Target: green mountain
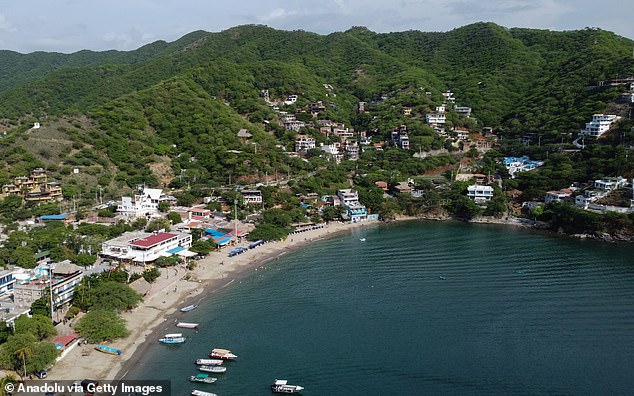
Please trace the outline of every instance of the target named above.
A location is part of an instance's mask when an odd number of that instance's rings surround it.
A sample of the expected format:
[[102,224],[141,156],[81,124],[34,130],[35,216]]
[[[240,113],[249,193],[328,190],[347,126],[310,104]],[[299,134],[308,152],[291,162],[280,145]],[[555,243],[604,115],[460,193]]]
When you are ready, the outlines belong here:
[[[6,170],[0,172],[0,183],[38,164],[65,174],[72,167],[86,167],[99,185],[165,184],[171,182],[210,180],[219,184],[241,177],[250,181],[274,172],[310,172],[315,165],[286,155],[283,150],[292,150],[295,133],[280,129],[278,116],[261,96],[266,89],[273,100],[283,101],[289,94],[298,94],[297,104],[281,109],[294,112],[320,100],[328,105],[320,117],[375,131],[376,136],[387,136],[392,128],[406,122],[417,147],[431,148],[441,144],[420,117],[402,118],[401,107],[407,104],[420,116],[443,102],[441,93],[451,89],[459,105],[472,107],[474,118],[466,119],[450,114],[451,123],[477,129],[492,126],[504,137],[517,137],[526,132],[539,133],[544,142],[568,139],[596,112],[602,112],[619,94],[620,88],[596,89],[598,80],[634,75],[633,42],[606,31],[592,29],[564,32],[527,29],[509,29],[490,23],[476,23],[444,33],[406,32],[378,34],[361,27],[324,36],[302,31],[282,31],[256,25],[240,26],[218,33],[194,32],[172,43],[158,42],[127,52],[115,51],[99,52],[83,51],[72,54],[0,52],[0,118],[9,134],[0,142]],[[371,116],[353,111],[359,101],[368,102]],[[245,128],[254,135],[248,142],[236,136],[238,130]],[[27,130],[34,120],[44,124],[40,131]]]

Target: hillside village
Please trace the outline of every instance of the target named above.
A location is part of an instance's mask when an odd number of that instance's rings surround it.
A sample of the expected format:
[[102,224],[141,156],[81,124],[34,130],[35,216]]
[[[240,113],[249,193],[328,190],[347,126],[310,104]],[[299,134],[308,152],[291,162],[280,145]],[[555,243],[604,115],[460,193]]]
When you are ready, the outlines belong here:
[[[208,98],[209,113],[166,115],[148,102],[165,98],[151,91],[139,93],[151,123],[140,119],[126,100],[94,110],[91,119],[73,119],[53,128],[53,118],[29,119],[29,126],[12,127],[7,119],[0,143],[6,143],[6,162],[14,167],[3,175],[0,196],[0,265],[0,319],[11,328],[29,313],[45,314],[56,325],[72,322],[91,310],[83,298],[113,273],[132,295],[130,307],[149,290],[153,281],[173,268],[188,274],[206,256],[232,258],[273,241],[288,240],[301,233],[325,227],[329,223],[358,223],[393,220],[399,217],[513,223],[588,238],[631,242],[634,238],[634,170],[629,156],[634,148],[631,111],[634,106],[634,77],[597,81],[586,91],[611,98],[601,111],[584,120],[585,127],[580,130],[578,120],[561,121],[566,131],[538,131],[515,119],[486,124],[488,109],[476,107],[472,92],[463,89],[465,98],[449,89],[410,83],[379,90],[377,94],[355,97],[333,80],[295,89],[258,86],[256,97],[237,94],[224,86]],[[42,141],[51,145],[68,142],[62,153],[28,147]],[[187,83],[159,84],[169,99]],[[474,81],[475,90],[488,90],[486,81]],[[76,340],[60,342],[60,351]],[[177,106],[165,99],[164,108]],[[56,137],[47,141],[47,132]]]

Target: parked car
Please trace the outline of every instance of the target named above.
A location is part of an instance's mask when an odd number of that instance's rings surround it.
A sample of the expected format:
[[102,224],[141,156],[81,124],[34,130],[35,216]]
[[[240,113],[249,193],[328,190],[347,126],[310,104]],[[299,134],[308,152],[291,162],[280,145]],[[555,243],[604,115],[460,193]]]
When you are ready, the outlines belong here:
[[47,377],[47,370],[42,370],[34,374],[36,374],[36,375],[39,379],[43,379]]

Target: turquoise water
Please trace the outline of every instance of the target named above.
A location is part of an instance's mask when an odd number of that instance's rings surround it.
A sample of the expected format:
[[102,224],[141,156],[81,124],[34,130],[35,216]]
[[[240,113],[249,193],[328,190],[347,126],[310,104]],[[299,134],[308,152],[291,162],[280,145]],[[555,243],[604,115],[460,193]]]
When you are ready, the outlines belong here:
[[[305,387],[304,395],[551,394],[632,394],[634,390],[634,247],[582,241],[499,226],[431,222],[362,227],[284,255],[212,296],[193,312],[178,315],[184,320],[202,323],[199,333],[166,325],[165,332],[183,332],[192,335],[186,344],[174,347],[153,343],[137,365],[126,375],[128,379],[171,379],[174,395],[189,395],[194,388],[225,395],[271,395],[268,385],[278,377]],[[214,347],[230,348],[240,358],[227,364],[228,370],[212,385],[188,383],[187,378],[197,372],[193,361],[206,355]]]

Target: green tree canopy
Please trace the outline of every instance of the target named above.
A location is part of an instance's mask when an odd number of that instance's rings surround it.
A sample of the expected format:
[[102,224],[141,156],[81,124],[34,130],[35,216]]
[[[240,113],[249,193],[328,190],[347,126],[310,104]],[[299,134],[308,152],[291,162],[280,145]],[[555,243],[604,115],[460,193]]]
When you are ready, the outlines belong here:
[[34,315],[30,318],[26,315],[21,315],[14,321],[15,329],[15,334],[22,334],[26,333],[34,335],[37,339],[41,340],[57,334],[57,332],[51,321],[50,317],[39,315]]
[[77,332],[89,342],[94,343],[109,341],[113,341],[118,338],[123,338],[130,334],[125,322],[117,313],[111,310],[103,309],[94,309],[87,313],[79,322],[76,327]]

